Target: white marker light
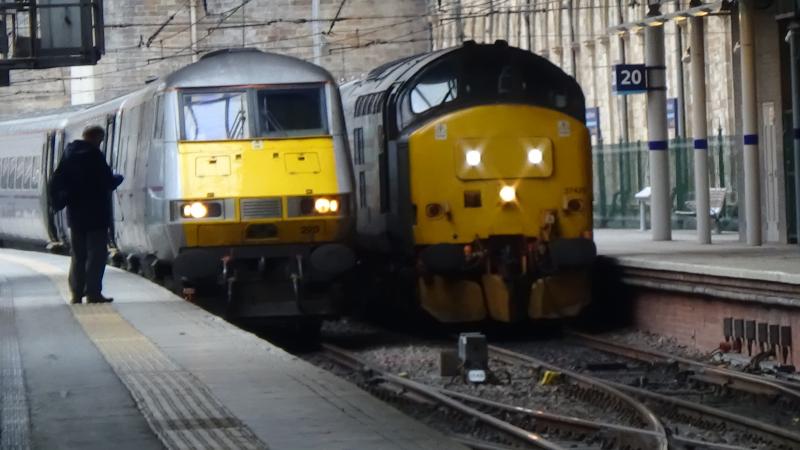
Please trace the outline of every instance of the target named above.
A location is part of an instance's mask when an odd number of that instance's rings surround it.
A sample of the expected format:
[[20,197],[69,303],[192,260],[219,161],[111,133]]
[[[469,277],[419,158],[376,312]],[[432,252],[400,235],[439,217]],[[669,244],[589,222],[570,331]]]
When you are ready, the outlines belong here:
[[[323,198],[318,198],[315,202],[315,209],[318,213],[323,214],[328,213],[331,209],[331,204],[329,199]],[[337,209],[338,207],[338,201],[337,203]]]
[[481,155],[480,151],[476,150],[470,150],[466,152],[466,161],[468,165],[473,167],[478,166],[481,162]]
[[500,198],[503,202],[508,203],[514,201],[516,198],[516,192],[514,186],[505,186],[501,188],[499,194]]
[[530,149],[528,152],[528,162],[531,164],[537,165],[543,162],[543,151],[537,148],[533,148],[535,149]]
[[330,211],[334,213],[336,213],[337,212],[339,208],[339,204],[338,200],[334,199],[330,201]]
[[[202,218],[206,217],[208,213],[208,209],[203,203],[199,202],[194,202],[189,206],[188,211],[190,216],[196,219]],[[183,211],[186,212],[186,207]]]

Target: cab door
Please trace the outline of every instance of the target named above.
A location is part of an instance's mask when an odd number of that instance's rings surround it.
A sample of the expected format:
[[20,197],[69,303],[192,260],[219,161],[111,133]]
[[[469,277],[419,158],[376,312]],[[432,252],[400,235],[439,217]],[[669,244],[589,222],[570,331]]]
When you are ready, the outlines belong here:
[[[115,146],[116,140],[116,117],[113,113],[106,116],[106,136],[103,142],[103,152],[109,165],[113,171],[116,154]],[[115,226],[115,211],[118,205],[116,200],[117,196],[111,193],[109,197],[109,202],[111,202],[111,216],[108,239],[110,248],[117,248]]]
[[59,241],[59,237],[58,230],[56,226],[56,214],[52,205],[52,200],[49,187],[51,178],[57,164],[55,152],[56,131],[49,131],[46,135],[42,150],[41,168],[42,178],[45,182],[41,184],[44,187],[41,199],[41,210],[44,214],[48,238],[49,242],[55,242]]
[[[46,160],[48,165],[46,174],[48,192],[53,173],[63,157],[65,142],[65,133],[62,128],[51,133],[48,139],[49,146]],[[48,204],[48,228],[51,235],[51,239],[56,242],[68,242],[68,227],[66,217],[66,208],[58,212],[53,211],[52,207]]]

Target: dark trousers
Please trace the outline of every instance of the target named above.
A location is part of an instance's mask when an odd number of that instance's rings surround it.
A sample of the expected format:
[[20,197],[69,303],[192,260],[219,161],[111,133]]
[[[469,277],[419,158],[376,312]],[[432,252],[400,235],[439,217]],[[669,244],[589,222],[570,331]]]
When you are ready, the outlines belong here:
[[85,295],[91,298],[96,298],[100,296],[102,291],[102,283],[108,252],[107,246],[108,240],[108,233],[107,229],[90,230],[90,231],[70,229],[71,245],[71,261],[69,277],[69,283],[73,298],[81,298]]

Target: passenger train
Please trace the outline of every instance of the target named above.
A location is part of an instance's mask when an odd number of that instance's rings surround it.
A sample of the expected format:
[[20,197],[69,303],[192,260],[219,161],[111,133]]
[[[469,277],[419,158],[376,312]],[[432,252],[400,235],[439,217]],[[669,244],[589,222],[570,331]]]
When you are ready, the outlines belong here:
[[378,290],[383,297],[371,301],[420,310],[442,323],[493,322],[508,323],[576,316],[590,300],[590,268],[596,254],[592,233],[592,180],[590,138],[585,122],[585,100],[577,81],[543,58],[500,41],[490,45],[467,42],[461,46],[409,57],[377,67],[366,76],[341,87],[356,179],[358,246],[364,253],[363,280],[377,280],[368,291]]
[[128,267],[156,277],[169,272],[188,285],[202,280],[217,279],[227,285],[229,315],[249,317],[322,317],[338,313],[339,305],[329,291],[356,262],[350,243],[353,235],[353,180],[341,103],[336,83],[326,70],[295,58],[248,49],[211,52],[195,62],[128,95],[84,109],[0,123],[0,239],[6,242],[25,241],[39,245],[69,245],[64,214],[54,212],[46,194],[48,181],[68,142],[79,138],[84,126],[98,124],[107,129],[103,150],[113,171],[125,175],[125,181],[112,196],[114,217],[110,240],[119,261],[124,255]]

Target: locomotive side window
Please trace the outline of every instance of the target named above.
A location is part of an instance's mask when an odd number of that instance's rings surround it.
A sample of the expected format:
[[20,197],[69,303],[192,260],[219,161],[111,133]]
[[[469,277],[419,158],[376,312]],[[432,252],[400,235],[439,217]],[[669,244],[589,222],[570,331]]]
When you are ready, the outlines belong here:
[[33,159],[31,186],[32,189],[39,189],[39,182],[41,175],[41,162],[40,157],[36,156]]
[[23,189],[24,184],[25,168],[26,162],[24,157],[17,157],[15,163],[15,183],[14,188],[18,190]]
[[360,165],[364,164],[365,160],[364,155],[364,139],[363,128],[360,127],[353,130],[354,161],[355,164]]
[[458,83],[457,74],[451,65],[444,64],[439,64],[438,66],[431,69],[422,77],[412,89],[410,96],[411,109],[413,113],[418,114],[456,99],[458,95]]
[[261,89],[256,92],[256,97],[258,108],[258,136],[310,136],[327,134],[327,128],[325,118],[325,111],[321,86],[311,88],[269,89]]
[[164,108],[163,95],[156,96],[155,115],[154,132],[153,136],[155,139],[159,139],[163,138],[164,122]]
[[197,141],[241,139],[250,137],[247,113],[247,96],[245,92],[224,92],[220,93],[185,93],[182,98],[183,108],[183,136],[184,140]]

